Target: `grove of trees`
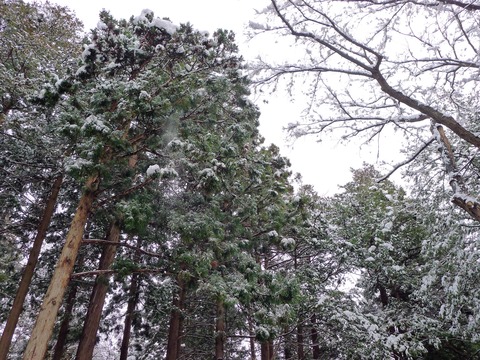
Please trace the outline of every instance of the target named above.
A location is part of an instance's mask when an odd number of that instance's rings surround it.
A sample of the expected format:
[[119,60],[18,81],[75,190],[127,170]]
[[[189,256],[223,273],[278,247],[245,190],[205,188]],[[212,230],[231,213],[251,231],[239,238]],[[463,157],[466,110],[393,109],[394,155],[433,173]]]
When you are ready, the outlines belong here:
[[[274,0],[251,25],[258,36],[278,36],[301,49],[299,59],[266,59],[247,66],[238,52],[233,32],[221,29],[210,35],[188,24],[176,25],[147,9],[127,20],[114,18],[108,11],[101,11],[98,26],[87,33],[69,9],[50,3],[27,3],[22,0],[2,0],[0,8],[0,359],[210,359],[251,360],[376,359],[480,359],[480,281],[478,173],[477,89],[480,4],[446,0],[422,1],[280,1]],[[389,126],[405,137],[404,158],[389,172],[367,164],[352,171],[352,180],[346,180],[337,195],[321,196],[293,172],[277,146],[265,144],[258,130],[259,108],[248,98],[253,87],[269,90],[289,84],[292,95],[299,84],[310,99],[305,119],[288,127],[293,136],[321,135],[374,138]],[[402,187],[389,178],[394,171],[404,171]]]

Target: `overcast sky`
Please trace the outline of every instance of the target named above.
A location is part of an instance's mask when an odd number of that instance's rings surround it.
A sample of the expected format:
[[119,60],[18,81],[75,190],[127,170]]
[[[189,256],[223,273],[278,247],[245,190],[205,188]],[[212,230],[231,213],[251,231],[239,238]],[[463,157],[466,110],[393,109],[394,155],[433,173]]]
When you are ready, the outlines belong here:
[[[260,130],[268,143],[276,143],[282,150],[282,154],[291,159],[293,170],[302,174],[305,183],[314,185],[319,194],[324,195],[337,193],[337,184],[344,184],[350,180],[350,168],[359,168],[364,160],[371,163],[376,162],[376,146],[362,147],[357,143],[346,147],[334,139],[327,139],[318,144],[313,138],[302,138],[295,141],[287,140],[283,128],[289,123],[294,123],[300,118],[302,109],[305,105],[299,95],[295,104],[286,94],[276,93],[269,96],[267,105],[256,96],[251,97],[261,108]],[[274,40],[263,42],[249,42],[244,34],[249,21],[255,18],[256,11],[268,6],[269,0],[174,0],[170,1],[154,0],[131,0],[127,1],[117,0],[50,0],[52,2],[64,5],[75,11],[76,15],[80,18],[88,29],[96,26],[99,12],[103,9],[108,9],[115,18],[128,18],[139,15],[143,9],[152,9],[157,17],[169,17],[174,24],[190,22],[197,29],[212,32],[219,28],[232,30],[236,32],[241,54],[248,60],[253,60],[256,56],[275,51],[278,46]],[[278,54],[282,54],[281,49]]]

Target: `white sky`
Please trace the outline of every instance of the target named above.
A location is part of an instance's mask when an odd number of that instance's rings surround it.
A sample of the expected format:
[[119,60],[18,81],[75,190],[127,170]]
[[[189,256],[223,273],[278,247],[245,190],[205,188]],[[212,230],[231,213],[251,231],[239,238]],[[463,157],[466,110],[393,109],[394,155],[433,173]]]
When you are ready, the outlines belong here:
[[[293,142],[286,139],[286,133],[282,130],[287,124],[296,122],[300,117],[304,105],[299,94],[300,101],[293,103],[287,94],[276,93],[268,97],[268,105],[261,101],[256,101],[261,110],[260,130],[267,143],[274,143],[282,148],[282,154],[291,159],[293,171],[302,174],[304,183],[314,185],[320,195],[331,195],[337,191],[337,184],[343,184],[351,180],[349,168],[359,168],[363,162],[375,163],[377,159],[376,146],[369,147],[351,143],[348,147],[338,143],[336,139],[324,139],[319,144],[312,138],[301,138]],[[103,9],[108,9],[115,18],[128,18],[139,15],[143,9],[152,9],[157,17],[169,17],[174,24],[190,22],[196,29],[212,32],[219,28],[235,31],[241,55],[248,60],[260,55],[273,52],[278,45],[273,40],[269,43],[249,42],[244,34],[248,21],[254,18],[256,9],[260,10],[268,4],[269,0],[175,0],[171,1],[139,0],[51,0],[51,2],[67,6],[74,11],[88,29],[96,26],[99,12]],[[281,57],[282,51],[277,51]],[[386,158],[383,152],[381,157]]]

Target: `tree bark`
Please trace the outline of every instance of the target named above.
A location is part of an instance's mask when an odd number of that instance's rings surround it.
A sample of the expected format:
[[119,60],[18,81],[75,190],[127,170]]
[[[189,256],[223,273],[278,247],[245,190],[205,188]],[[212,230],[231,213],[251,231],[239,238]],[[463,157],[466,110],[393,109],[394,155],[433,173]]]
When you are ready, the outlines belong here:
[[51,280],[38,315],[29,341],[23,357],[24,360],[44,360],[47,349],[48,343],[51,337],[58,311],[63,299],[78,253],[79,248],[83,237],[84,229],[90,211],[96,196],[95,190],[98,176],[92,176],[86,182],[85,191],[81,197],[78,206],[67,235],[65,244],[56,266]]
[[182,334],[183,330],[183,315],[182,313],[184,306],[186,294],[186,285],[180,274],[177,277],[177,282],[179,289],[178,294],[175,294],[173,300],[173,307],[171,311],[169,327],[168,341],[167,348],[166,360],[174,360],[178,359],[180,355],[181,339]]
[[283,330],[286,334],[284,337],[284,350],[283,348],[284,355],[284,359],[287,360],[293,360],[294,358],[294,352],[292,346],[292,335],[288,328],[287,327]]
[[319,343],[319,339],[318,332],[316,326],[316,316],[314,313],[311,317],[311,330],[310,334],[312,345],[312,359],[320,359],[321,357],[321,352]]
[[[120,353],[120,360],[127,360],[130,340],[131,334],[131,330],[132,324],[135,314],[134,314],[138,299],[138,274],[132,274],[131,282],[129,290],[129,298],[127,307],[127,311],[125,317],[124,328],[121,346]],[[137,243],[137,247],[141,249],[141,239],[139,239]],[[137,251],[135,260],[139,261],[139,254]]]
[[76,296],[78,288],[78,284],[73,281],[66,301],[65,311],[63,319],[59,330],[59,334],[57,340],[54,350],[52,360],[61,360],[64,353],[65,347],[67,340],[68,332],[73,308],[75,304]]
[[[98,330],[105,301],[108,290],[108,278],[98,274],[90,299],[89,306],[76,355],[76,360],[87,360],[92,359]],[[117,247],[114,245],[109,245],[104,247],[100,260],[99,267],[100,270],[109,269],[115,258]],[[120,239],[120,224],[115,220],[111,225],[107,237],[107,241],[114,243],[118,243]]]
[[125,316],[124,328],[122,340],[120,356],[120,360],[127,360],[128,356],[129,345],[131,334],[131,329],[136,305],[138,296],[138,275],[133,273],[132,277],[129,292],[129,298],[126,315]]
[[274,358],[273,341],[269,340],[271,341],[265,341],[261,343],[261,360],[273,360]]
[[216,323],[215,346],[215,360],[224,360],[224,349],[226,336],[225,329],[226,331],[225,316],[225,307],[223,301],[219,299],[217,300],[216,313]]
[[302,324],[298,324],[297,327],[297,351],[298,359],[300,360],[304,360],[305,358],[304,343],[303,326]]
[[255,333],[253,325],[253,323],[251,315],[249,315],[248,320],[249,331],[250,339],[249,338],[250,344],[250,352],[251,360],[255,360],[258,358],[256,358],[255,339]]
[[[297,341],[297,354],[298,360],[304,360],[305,358],[304,343],[303,325],[299,318],[299,321],[297,325],[297,335],[296,333]],[[296,272],[297,270],[299,265],[298,264],[297,251],[295,248],[294,257],[294,268]]]
[[39,256],[43,242],[46,236],[47,230],[54,212],[58,196],[63,180],[63,176],[61,175],[54,180],[49,198],[47,200],[44,212],[37,230],[37,234],[34,240],[25,269],[23,274],[9,315],[0,341],[0,360],[6,360],[15,329],[20,315],[22,311],[24,302],[30,285]]

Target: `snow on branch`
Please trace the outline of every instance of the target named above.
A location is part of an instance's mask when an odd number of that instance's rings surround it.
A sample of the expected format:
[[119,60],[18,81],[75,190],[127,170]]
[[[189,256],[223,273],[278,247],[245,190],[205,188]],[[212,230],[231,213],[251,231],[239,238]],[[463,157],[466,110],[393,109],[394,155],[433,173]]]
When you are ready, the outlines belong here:
[[423,146],[418,149],[412,156],[405,160],[395,165],[391,171],[384,176],[376,180],[377,184],[387,179],[395,172],[400,168],[410,163],[418,157],[420,153],[424,151],[427,147],[435,141],[435,137],[432,136],[432,137],[423,144]]

